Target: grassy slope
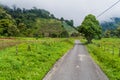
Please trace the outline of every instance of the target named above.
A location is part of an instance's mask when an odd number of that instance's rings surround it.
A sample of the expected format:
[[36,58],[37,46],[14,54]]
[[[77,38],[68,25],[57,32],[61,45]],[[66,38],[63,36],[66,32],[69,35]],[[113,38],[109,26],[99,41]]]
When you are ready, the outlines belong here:
[[[95,43],[87,45],[87,47],[90,53],[94,59],[102,69],[107,75],[108,76],[110,80],[119,80],[120,78],[120,65],[119,67],[120,63],[120,57],[118,56],[119,54],[119,49],[120,39],[115,39],[107,38],[109,39],[96,40],[92,41]],[[114,51],[114,56],[113,54]]]
[[[24,41],[23,43],[18,45],[18,53],[16,56],[16,47],[6,48],[2,50],[0,50],[0,80],[42,80],[42,79],[45,75],[50,69],[57,60],[72,47],[73,43],[73,41],[68,39],[40,39],[36,41],[31,39],[29,41],[24,39]],[[29,48],[28,50],[28,46],[30,46]]]
[[35,25],[37,28],[39,33],[39,31],[40,31],[44,33],[50,33],[53,34],[51,33],[60,34],[64,29],[63,30],[62,25],[61,21],[60,21],[53,19],[42,19],[38,18],[36,21]]
[[69,34],[70,35],[73,33],[77,33],[79,32],[75,30],[75,29],[64,22],[63,21],[63,25],[66,30]]
[[35,26],[42,31],[48,33],[46,32],[50,32],[53,33],[51,32],[55,33],[59,33],[65,29],[69,34],[70,35],[73,33],[77,33],[79,32],[75,30],[75,29],[64,22],[63,23],[63,27],[65,28],[60,27],[62,26],[62,23],[60,21],[52,19],[39,19],[39,17],[36,21]]

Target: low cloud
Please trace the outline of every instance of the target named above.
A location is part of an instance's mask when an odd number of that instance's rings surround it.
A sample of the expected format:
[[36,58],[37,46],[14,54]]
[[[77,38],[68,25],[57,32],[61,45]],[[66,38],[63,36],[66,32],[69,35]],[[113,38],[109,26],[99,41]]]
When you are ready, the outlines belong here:
[[[97,16],[106,9],[112,5],[119,0],[91,0],[93,1],[89,0],[0,0],[0,3],[10,6],[15,5],[18,7],[23,8],[27,8],[29,9],[35,6],[35,7],[48,10],[49,11],[55,15],[56,17],[61,18],[59,17],[64,17],[66,19],[73,19],[74,21],[76,26],[80,25],[84,18],[87,14],[95,14],[93,15]],[[103,15],[97,19],[100,21],[107,20],[108,20],[112,17],[120,17],[120,3],[119,3]]]

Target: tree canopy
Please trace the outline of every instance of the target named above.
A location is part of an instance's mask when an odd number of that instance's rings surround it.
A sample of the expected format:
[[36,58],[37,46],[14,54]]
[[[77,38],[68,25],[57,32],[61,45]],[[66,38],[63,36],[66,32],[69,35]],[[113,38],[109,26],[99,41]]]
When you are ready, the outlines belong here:
[[95,37],[100,38],[102,31],[101,27],[98,20],[96,20],[96,17],[94,15],[90,14],[88,15],[87,15],[81,25],[81,26],[78,27],[79,32],[83,34],[84,34],[85,37],[89,44],[90,43],[91,43],[93,38],[97,38]]
[[[52,14],[48,11],[43,9],[39,9],[35,7],[34,7],[31,9],[26,9],[24,8],[22,9],[15,6],[12,7],[14,8],[7,7],[9,6],[1,5],[0,6],[0,36],[7,36],[7,37],[11,36],[28,37],[42,37],[40,36],[45,37],[67,37],[68,35],[68,33],[62,25],[62,21],[61,20],[57,18]],[[69,25],[73,25],[73,21],[66,20]]]
[[17,35],[17,34],[19,31],[16,25],[15,26],[15,21],[16,20],[12,19],[11,15],[7,14],[5,10],[3,10],[0,6],[0,35],[5,36],[13,36]]

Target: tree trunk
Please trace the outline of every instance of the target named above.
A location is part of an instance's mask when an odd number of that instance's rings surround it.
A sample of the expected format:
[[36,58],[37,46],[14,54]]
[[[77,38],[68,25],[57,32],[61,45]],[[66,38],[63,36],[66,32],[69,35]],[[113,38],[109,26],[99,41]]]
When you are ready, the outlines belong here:
[[92,37],[88,36],[90,37],[85,38],[87,39],[87,43],[92,43]]

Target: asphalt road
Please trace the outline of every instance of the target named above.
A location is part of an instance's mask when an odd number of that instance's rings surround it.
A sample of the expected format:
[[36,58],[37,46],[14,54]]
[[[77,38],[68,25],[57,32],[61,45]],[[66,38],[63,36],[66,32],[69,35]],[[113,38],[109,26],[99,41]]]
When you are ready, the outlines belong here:
[[62,59],[58,61],[48,74],[46,76],[43,80],[110,80],[107,77],[94,61],[93,61],[91,57],[88,53],[85,47],[83,47],[85,46],[81,44],[80,41],[76,40],[75,43],[75,45],[73,49],[65,55]]

